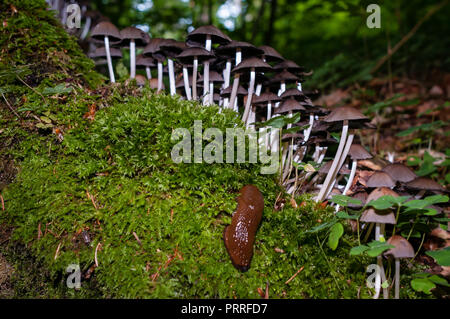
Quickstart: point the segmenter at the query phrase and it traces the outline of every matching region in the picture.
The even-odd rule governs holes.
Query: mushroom
[[[396,181],[400,182],[405,183],[409,182],[415,179],[417,176],[410,168],[402,164],[397,163],[393,163],[386,166],[381,171],[385,172],[390,175],[393,180]]]
[[[224,79],[223,78],[218,72],[214,71],[210,71],[209,75],[210,86],[209,91],[212,93],[214,93],[214,83],[223,83]],[[209,94],[210,98],[209,104],[213,104],[213,94]],[[202,78],[198,79],[201,80],[202,80]]]
[[[193,67],[192,88],[192,99],[197,100],[197,78],[198,62],[201,61],[211,60],[214,56],[212,53],[201,47],[189,47],[184,49],[181,53],[176,56],[177,60],[181,62],[184,65],[189,64],[193,59]],[[185,67],[183,67],[183,75],[185,79],[185,85],[186,83],[186,79],[188,76],[187,68],[185,71]]]
[[[212,25],[208,25],[206,26],[202,26],[194,30],[188,34],[186,43],[190,46],[196,46],[204,44],[207,51],[211,51],[212,47],[212,43],[224,44],[231,42],[231,39],[220,31],[219,29]],[[204,104],[207,104],[209,100],[208,96],[207,98],[209,87],[209,60],[205,60],[204,63],[204,100]]]
[[[262,45],[257,48],[263,51],[263,53],[261,56],[262,60],[266,62],[280,62],[284,61],[284,59],[275,49],[271,47],[266,45]]]
[[[346,155],[349,150],[353,140],[353,134],[349,134],[348,138],[347,140],[347,136],[349,125],[349,121],[360,120],[365,121],[369,119],[359,111],[351,107],[340,107],[335,109],[329,114],[325,117],[324,121],[329,122],[342,122],[342,132],[337,152],[336,151],[335,159],[331,168],[319,193],[317,197],[316,201],[321,201],[327,194],[331,183],[340,167],[345,159]]]
[[[120,31],[120,35],[122,39],[122,45],[129,46],[130,54],[130,78],[135,78],[136,74],[136,47],[143,47],[148,44],[150,38],[148,34],[141,30],[135,27],[128,27]]]
[[[94,28],[91,33],[91,37],[94,42],[99,43],[104,43],[105,48],[106,52],[108,67],[110,78],[110,83],[115,83],[115,78],[113,69],[112,64],[110,49],[110,44],[118,44],[122,41],[120,33],[118,29],[110,22],[105,21],[97,24]]]
[[[167,58],[168,62],[168,67],[170,90],[170,95],[175,95],[176,91],[175,84],[175,76],[174,63],[173,58],[183,51],[186,47],[185,43],[176,41],[172,39],[166,39],[160,44],[160,48],[164,53]]]
[[[146,57],[141,54],[142,55],[138,55],[136,59],[136,67],[144,67],[146,72],[147,79],[150,80],[152,77],[151,71],[151,67],[155,67],[156,66],[155,61],[154,59],[150,57]]]
[[[392,256],[395,260],[395,299],[399,299],[400,285],[400,258],[414,258],[415,254],[412,245],[403,237],[399,235],[395,235],[389,238],[387,242],[395,247],[391,249],[384,253],[385,256]]]
[[[440,185],[440,184],[429,178],[423,177],[419,177],[417,178],[404,184],[404,186],[408,189],[415,190],[419,190],[419,192],[416,196],[416,198],[419,198],[423,196],[427,191],[430,192],[446,192],[445,188]]]
[[[164,71],[163,66],[163,62],[165,59],[165,57],[161,49],[161,45],[164,41],[166,39],[158,38],[152,38],[145,48],[144,49],[142,54],[146,57],[152,57],[157,61],[158,75],[158,81],[157,90],[160,91],[163,89],[163,73]]]
[[[384,172],[380,171],[375,171],[370,177],[367,181],[367,187],[373,188],[382,187],[386,187],[391,188],[395,186],[395,184],[394,180],[390,177],[390,175]]]

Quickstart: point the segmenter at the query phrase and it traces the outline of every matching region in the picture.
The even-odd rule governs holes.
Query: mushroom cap
[[[370,207],[363,212],[360,218],[360,221],[369,223],[369,222],[373,223],[392,224],[396,224],[395,217],[394,213],[390,210],[384,211],[377,211],[374,209]]]
[[[387,242],[395,247],[389,250],[384,253],[385,256],[392,256],[395,258],[412,258],[415,256],[414,249],[407,239],[399,235],[394,235],[387,240]]]
[[[148,34],[141,30],[135,27],[131,26],[121,30],[120,33],[122,40],[121,44],[124,45],[129,45],[130,41],[134,40],[136,44],[136,46],[141,47],[146,45],[150,41],[150,37]]]
[[[173,40],[175,39],[164,39],[160,45],[160,50],[164,52],[166,56],[173,58],[177,56],[180,53],[186,48],[186,44],[184,42]]]
[[[263,50],[259,49],[250,43],[241,41],[236,41],[232,40],[232,41],[224,45],[220,46],[215,49],[217,55],[223,55],[227,57],[229,56],[231,57],[235,57],[236,51],[238,49],[240,49],[242,53],[243,57],[247,57],[256,56],[262,55],[264,52]]]
[[[276,74],[270,79],[268,84],[270,85],[282,83],[282,82],[287,83],[294,83],[300,80],[301,79],[297,76],[289,72],[290,71],[283,70],[283,71]]]
[[[359,160],[368,159],[373,157],[364,147],[359,144],[352,144],[350,148],[349,153],[350,157],[354,160]]]
[[[299,102],[294,99],[287,99],[282,102],[281,103],[278,108],[275,109],[274,114],[281,114],[290,112],[295,111],[306,111],[306,108],[302,106]]]
[[[297,74],[302,72],[305,70],[304,67],[302,67],[298,65],[294,62],[290,60],[285,60],[278,64],[273,67],[274,70],[285,70],[294,74]]]
[[[406,189],[407,188],[417,190],[440,191],[445,191],[444,186],[443,188],[440,184],[429,178],[423,177],[419,177],[405,184]]]
[[[211,35],[211,41],[214,43],[225,44],[231,42],[231,39],[216,27],[212,25],[202,26],[197,28],[191,32],[187,36],[187,40],[186,42],[188,46],[196,46],[201,45],[202,47],[205,43],[207,35]]]
[[[408,167],[402,164],[398,163],[394,163],[386,166],[381,170],[387,173],[396,181],[402,182],[404,183],[409,182],[417,178],[417,175]]]
[[[96,43],[104,43],[104,40],[105,36],[108,36],[110,44],[119,44],[122,40],[120,33],[116,26],[115,26],[110,22],[104,21],[99,23],[98,23],[93,29],[91,33],[91,39]]]
[[[262,50],[265,60],[269,62],[280,62],[284,60],[284,59],[275,49],[271,47],[266,45],[261,45],[263,46],[259,46],[258,49]]]
[[[266,72],[271,70],[273,68],[268,64],[261,59],[254,57],[250,57],[252,58],[245,59],[231,70],[231,73],[239,73],[248,72],[254,69],[256,73],[257,72]]]
[[[148,44],[145,47],[142,53],[145,57],[152,57],[157,60],[159,61],[163,61],[165,60],[165,56],[160,46],[164,43],[165,39],[159,38],[152,38]]]
[[[258,96],[254,96],[252,102],[254,104],[265,104],[265,105],[269,102],[277,102],[281,101],[281,98],[277,95],[271,92],[266,92],[262,93]]]
[[[304,100],[308,98],[303,94],[304,93],[296,88],[289,88],[280,95],[281,98],[284,99],[289,97],[293,97],[297,100]]]
[[[375,171],[370,177],[367,181],[367,187],[375,188],[378,187],[394,187],[395,183],[393,179],[392,179],[390,175],[382,171]]]
[[[220,95],[223,97],[228,97],[231,95],[232,89],[232,85],[229,86],[221,91]],[[239,96],[243,96],[248,94],[247,90],[245,89],[240,85],[238,86],[237,95]]]
[[[369,195],[364,203],[368,204],[370,201],[375,200],[383,196],[388,196],[399,197],[399,196],[396,192],[389,188],[385,187],[381,187],[374,189]]]
[[[207,60],[211,60],[214,58],[214,54],[211,52],[201,47],[187,47],[180,53],[175,57],[181,62],[184,63],[192,63],[193,59],[196,57],[199,62]]]
[[[352,107],[342,106],[344,107],[339,107],[331,111],[331,113],[327,115],[324,119],[324,121],[329,122],[334,122],[348,120],[367,120],[369,119],[365,116],[358,110]]]
[[[94,52],[89,53],[88,56],[91,58],[99,58],[106,57],[106,51],[105,47],[99,47],[95,49]],[[110,48],[111,59],[112,58],[122,58],[122,53],[120,49],[116,48]]]
[[[363,207],[368,197],[368,196],[367,192],[363,191],[359,191],[354,194],[353,193],[352,199],[356,199],[361,201],[361,204],[359,205],[351,203],[348,204],[348,207],[358,209]]]
[[[154,59],[150,57],[146,57],[141,54],[136,57],[136,66],[145,67],[155,67],[156,65],[156,63]]]
[[[329,161],[323,164],[319,170],[319,173],[323,174],[327,174],[329,171],[331,167],[334,160],[330,161]],[[339,171],[340,174],[346,175],[350,173],[350,169],[349,171],[345,166],[342,166]]]
[[[293,138],[295,139],[293,140],[302,139],[303,141],[304,135],[301,133],[286,133],[288,134],[283,134],[282,138],[283,142],[285,140],[289,140],[289,141]]]
[[[219,72],[214,71],[210,71],[209,74],[209,81],[212,82],[224,82],[223,76],[218,73]],[[199,79],[198,77],[198,81],[202,82],[203,80],[203,75],[200,75]]]

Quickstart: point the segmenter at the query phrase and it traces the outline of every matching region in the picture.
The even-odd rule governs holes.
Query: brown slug
[[[247,271],[250,267],[251,260],[253,255],[253,245],[255,240],[256,232],[261,221],[264,207],[264,199],[261,193],[255,185],[246,185],[240,190],[240,195],[237,199],[238,203],[236,211],[233,214],[231,224],[226,227],[223,234],[224,243],[233,265],[239,270],[243,272]]]

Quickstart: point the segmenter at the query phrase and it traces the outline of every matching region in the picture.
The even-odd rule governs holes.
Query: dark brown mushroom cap
[[[232,90],[232,85],[229,86],[221,91],[220,95],[223,97],[230,97]],[[239,84],[237,92],[237,96],[243,96],[248,94],[248,91],[240,85]]]
[[[244,58],[247,57],[257,56],[263,54],[263,50],[259,49],[253,45],[247,42],[240,41],[236,41],[232,40],[231,42],[224,45],[220,46],[215,49],[216,54],[220,56],[233,57],[235,56],[237,49],[240,49]]]
[[[360,218],[360,222],[373,223],[392,224],[396,224],[395,218],[395,214],[390,210],[384,211],[377,211],[373,208],[369,208],[363,212]]]
[[[270,79],[268,84],[278,84],[283,82],[286,83],[294,83],[300,80],[301,79],[297,76],[289,72],[290,71],[283,71],[276,74]]]
[[[445,191],[445,188],[440,185],[440,184],[429,178],[423,177],[419,177],[403,185],[407,188],[417,190],[438,191]]]
[[[373,124],[369,123],[369,119],[365,119],[367,120],[353,120],[349,121],[348,125],[349,129],[375,129],[377,128]],[[331,126],[330,124],[329,131],[332,132],[341,131],[343,126],[343,121],[338,121],[336,122],[330,122]]]
[[[333,160],[332,160],[323,164],[319,170],[319,173],[322,174],[327,174],[332,166]],[[350,173],[350,170],[344,166],[342,166],[339,171],[339,174],[346,175]]]
[[[392,187],[396,186],[394,181],[389,174],[386,173],[381,171],[376,171],[370,177],[367,181],[367,187],[375,188],[380,187]]]
[[[270,79],[267,76],[262,73],[258,72],[256,72],[255,77],[255,83],[257,84],[261,84],[266,82]],[[247,82],[251,81],[250,80],[250,72],[245,72],[240,75],[240,81]]]
[[[212,43],[225,44],[231,42],[231,39],[216,27],[212,25],[208,25],[206,26],[202,26],[197,28],[188,34],[186,43],[190,46],[200,46],[198,45],[204,46],[205,44],[207,35],[210,35]]]
[[[393,180],[405,183],[413,180],[418,177],[417,176],[410,168],[402,164],[397,163],[393,163],[388,165],[381,170],[387,173],[391,176]]]
[[[306,108],[302,106],[299,102],[294,99],[288,99],[281,102],[281,103],[278,108],[275,109],[274,114],[279,114],[288,113],[294,111],[301,111],[305,112],[306,110]]]
[[[271,66],[259,58],[253,57],[244,60],[236,66],[231,70],[231,73],[238,73],[249,72],[253,69],[257,72],[266,72],[271,70],[272,68]]]
[[[89,53],[88,56],[91,58],[99,58],[106,57],[106,51],[105,47],[98,47],[100,48],[96,48],[94,52]],[[122,58],[122,53],[120,49],[114,48],[110,48],[111,59],[112,58]]]
[[[277,95],[271,92],[263,92],[258,96],[254,96],[252,102],[254,104],[265,104],[265,105],[269,102],[277,102],[281,101],[281,98]]]
[[[359,191],[357,192],[351,196],[353,198],[351,199],[356,199],[361,201],[361,204],[356,204],[350,203],[349,202],[348,207],[357,209],[363,207],[368,197],[368,196],[367,192],[363,191]]]
[[[327,137],[314,136],[310,136],[310,137],[306,143],[308,145],[319,144],[323,146],[328,145],[334,144],[338,143],[338,141],[332,137],[326,138]],[[293,125],[298,124],[298,126],[302,126],[309,125],[309,121],[305,121],[307,122],[298,122]]]
[[[293,137],[295,141],[299,139],[303,140],[304,139],[304,135],[301,133],[286,133],[288,134],[283,134],[282,139],[284,141],[288,140],[290,141]]]
[[[290,88],[288,89],[282,93],[280,97],[283,99],[291,97],[293,97],[297,100],[301,100],[303,101],[307,99],[307,97],[303,94],[304,93],[296,88]]]
[[[389,188],[385,187],[380,187],[375,189],[369,194],[369,195],[367,198],[365,203],[368,204],[370,201],[375,200],[383,196],[388,196],[399,197],[399,196],[396,192]]]
[[[264,45],[260,46],[257,48],[263,51],[263,55],[267,63],[268,62],[279,62],[284,61],[284,58],[273,48],[269,46]]]
[[[91,33],[91,38],[93,42],[98,43],[104,43],[104,40],[105,36],[108,36],[110,44],[119,44],[122,40],[119,30],[112,23],[105,21],[97,24],[93,29]]]
[[[385,256],[392,256],[395,258],[413,258],[415,255],[414,249],[407,239],[399,235],[394,235],[387,240],[387,244],[388,243],[396,247],[392,248],[384,253]]]
[[[196,56],[199,62],[207,60],[210,60],[214,58],[214,54],[211,52],[201,47],[187,47],[180,53],[176,56],[177,59],[183,63],[188,62],[186,63],[191,63]]]
[[[354,160],[359,160],[368,159],[373,157],[364,147],[359,144],[352,144],[350,148],[349,153],[350,157]]]
[[[212,82],[224,82],[223,76],[218,73],[219,72],[214,71],[210,71],[209,74],[209,81]],[[202,82],[203,80],[203,75],[200,75],[199,79],[198,77],[198,81]]]
[[[347,120],[351,121],[358,120],[367,120],[369,119],[365,116],[358,110],[352,107],[349,107],[345,106],[343,107],[339,107],[331,111],[331,113],[327,115],[324,119],[324,121],[329,122],[334,122]]]
[[[177,41],[173,39],[164,39],[160,45],[160,50],[163,51],[166,56],[173,58],[177,56],[179,54],[185,49],[186,49],[186,44],[183,42]]]
[[[303,90],[303,92],[304,94],[312,99],[315,99],[319,97],[321,93],[318,89],[314,89],[316,90],[307,91],[309,90]]]
[[[120,35],[122,39],[121,45],[129,45],[131,40],[134,40],[137,47],[142,47],[146,45],[147,45],[150,40],[150,38],[148,34],[141,30],[135,27],[130,26],[120,31]]]
[[[302,67],[298,65],[294,62],[290,60],[286,60],[278,64],[273,67],[274,70],[285,70],[291,73],[296,74],[303,72],[305,70],[304,67]]]
[[[145,47],[142,53],[145,57],[152,57],[155,59],[159,61],[163,61],[166,59],[164,54],[160,46],[164,43],[165,39],[159,38],[152,38],[148,44]]]
[[[141,54],[136,57],[136,66],[139,67],[154,67],[157,65],[154,59],[150,57],[146,57]]]

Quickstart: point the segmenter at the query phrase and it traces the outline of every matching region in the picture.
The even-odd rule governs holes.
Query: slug
[[[264,199],[261,193],[255,185],[246,185],[240,190],[240,195],[237,199],[238,203],[236,211],[232,214],[232,220],[231,224],[225,227],[223,235],[224,243],[227,251],[230,256],[233,265],[239,270],[243,272],[247,271],[250,267],[251,260],[253,255],[253,245],[255,240],[256,232],[261,221],[264,207]]]

